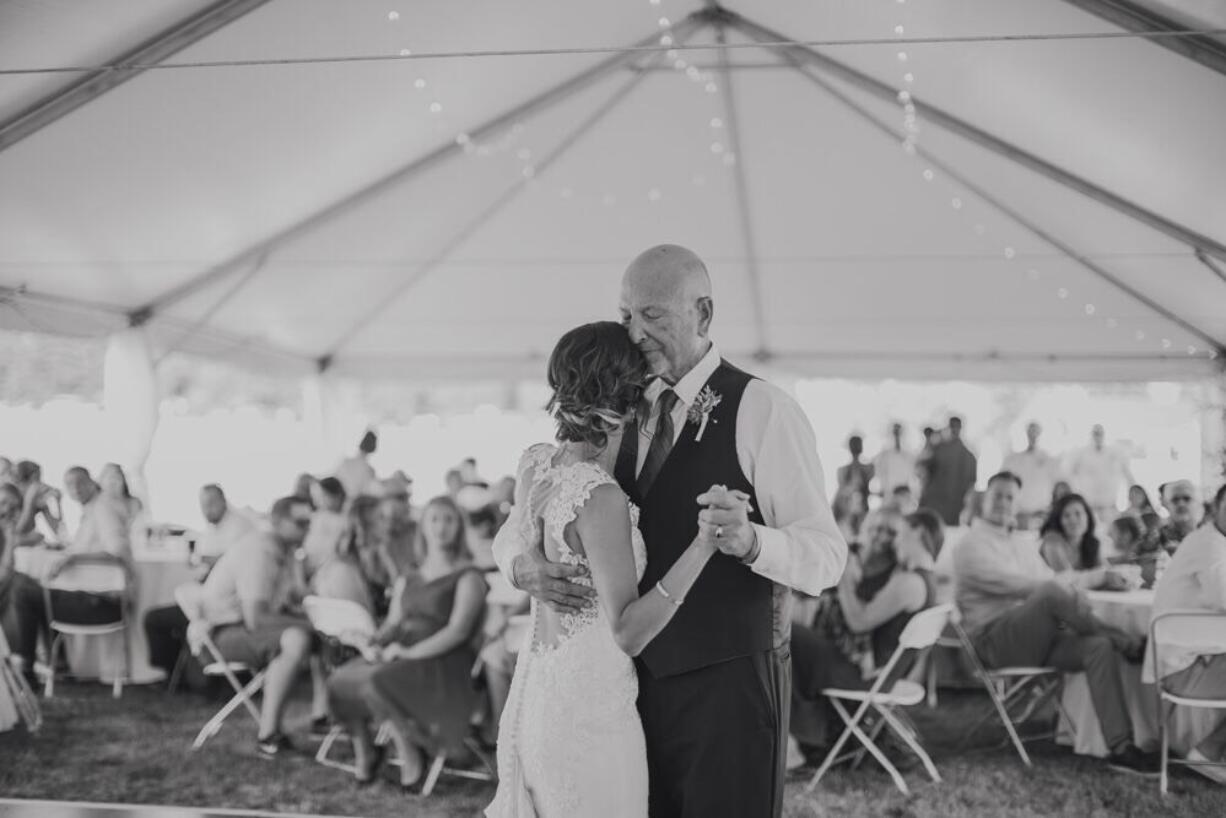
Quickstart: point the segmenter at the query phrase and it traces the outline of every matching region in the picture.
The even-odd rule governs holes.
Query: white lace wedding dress
[[[498,751],[499,788],[486,813],[491,818],[646,818],[648,790],[645,742],[636,704],[638,685],[632,660],[616,646],[609,623],[598,604],[574,615],[561,615],[532,599],[531,628],[520,654],[500,728]],[[536,517],[543,521],[546,555],[561,563],[588,565],[587,558],[574,552],[566,543],[565,532],[596,487],[616,481],[592,462],[554,466],[556,447],[540,443],[526,452],[518,479],[530,488],[532,511],[523,515],[521,537],[528,543],[537,541]],[[646,550],[637,526],[638,510],[631,505],[632,541],[637,577],[641,579],[646,563]]]

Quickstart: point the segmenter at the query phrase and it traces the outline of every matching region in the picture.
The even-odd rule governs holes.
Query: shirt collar
[[[1015,528],[1011,525],[1002,526],[991,523],[984,518],[978,517],[971,523],[971,527],[985,532],[998,537],[1010,537],[1014,532]]]
[[[702,359],[671,388],[677,394],[679,405],[688,408],[694,401],[705,384],[720,365],[721,357],[715,343],[711,342],[709,349]],[[671,387],[657,376],[649,385],[643,394],[646,400],[653,406],[663,390]]]

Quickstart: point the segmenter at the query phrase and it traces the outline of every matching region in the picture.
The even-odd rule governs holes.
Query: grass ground
[[[341,772],[319,766],[311,758],[314,748],[301,731],[296,739],[303,752],[269,763],[254,753],[252,724],[238,713],[201,752],[190,751],[191,738],[218,705],[193,696],[170,696],[150,688],[128,688],[117,702],[103,686],[63,684],[54,700],[44,702],[45,725],[37,736],[15,731],[0,735],[0,797],[200,806],[338,815],[451,817],[477,815],[492,796],[492,785],[444,777],[430,799],[402,794],[390,781],[362,788]],[[1226,790],[1190,772],[1177,772],[1170,796],[1160,797],[1156,781],[1112,774],[1101,761],[1079,757],[1046,741],[1032,745],[1035,767],[1027,771],[1011,751],[999,747],[1004,731],[985,728],[972,746],[959,750],[957,739],[988,702],[984,696],[971,693],[949,693],[935,712],[919,708],[913,712],[945,782],[934,786],[914,772],[907,775],[914,794],[902,797],[882,771],[867,766],[856,772],[835,771],[812,796],[804,793],[802,782],[790,783],[786,816],[864,816],[966,818],[989,816],[1226,816]],[[305,722],[305,711],[292,709],[289,724]]]

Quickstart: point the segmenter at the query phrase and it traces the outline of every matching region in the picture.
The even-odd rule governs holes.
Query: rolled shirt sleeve
[[[744,392],[737,419],[737,444],[739,461],[756,494],[765,525],[755,525],[760,550],[750,569],[777,583],[813,596],[837,583],[845,567],[848,550],[829,505],[814,431],[799,404],[782,390],[761,380],[752,381]]]

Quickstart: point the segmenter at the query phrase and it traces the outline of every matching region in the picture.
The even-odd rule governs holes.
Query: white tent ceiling
[[[285,64],[211,65],[104,74],[128,79],[51,122],[14,137],[20,115],[80,79],[81,73],[0,73],[0,327],[98,335],[145,317],[160,350],[181,349],[253,366],[308,372],[324,358],[339,375],[424,378],[538,375],[555,338],[575,323],[614,316],[620,272],[631,257],[656,242],[688,244],[708,261],[716,289],[715,337],[728,357],[813,375],[1043,379],[1172,379],[1207,377],[1220,370],[1226,318],[1226,37],[1103,38],[905,43],[901,39],[1122,33],[1129,23],[1102,17],[1125,6],[1146,24],[1224,30],[1226,11],[1210,0],[927,0],[923,3],[730,0],[723,15],[692,0],[506,3],[498,1],[116,0],[88,13],[66,0],[15,0],[0,6],[0,69],[106,65],[196,14],[190,26],[134,62],[174,64],[290,60]],[[688,45],[715,46],[722,31],[733,48],[616,54],[600,49],[658,42],[663,16]],[[910,89],[917,108],[916,154],[903,151],[904,112],[893,89]],[[744,48],[776,32],[811,49]],[[421,57],[424,53],[568,50],[572,53]],[[614,66],[553,95],[548,91],[607,61]],[[318,57],[399,56],[405,59],[299,62]],[[696,77],[676,68],[675,58],[698,66]]]

